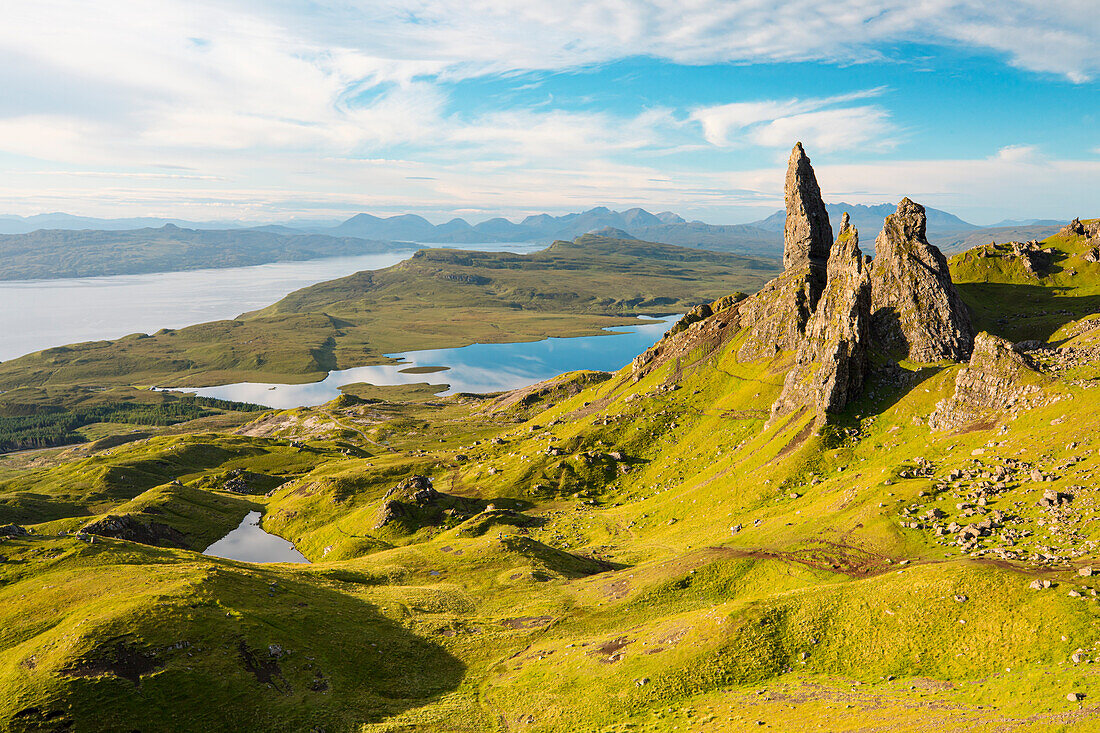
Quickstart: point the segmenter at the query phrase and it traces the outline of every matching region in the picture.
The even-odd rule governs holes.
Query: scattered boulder
[[[973,347],[974,333],[969,314],[952,281],[946,259],[939,249],[927,242],[926,235],[927,218],[924,207],[905,197],[899,204],[896,212],[886,218],[883,229],[876,240],[874,261],[871,274],[872,326],[877,344],[893,356],[924,362],[947,360],[961,361],[969,358]]]
[[[27,536],[28,532],[24,527],[14,524],[7,524],[9,525],[0,526],[0,537],[12,537],[10,538]]]
[[[1044,507],[1053,507],[1065,505],[1071,503],[1073,498],[1070,494],[1050,489],[1045,490],[1041,499],[1039,500],[1038,505]]]

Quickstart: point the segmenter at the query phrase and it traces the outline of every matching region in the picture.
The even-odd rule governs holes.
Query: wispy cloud
[[[1018,67],[1083,83],[1100,73],[1100,21],[1092,0],[985,2],[981,0],[841,0],[823,5],[819,0],[558,0],[552,3],[505,0],[160,0],[7,0],[0,29],[0,88],[18,91],[0,100],[0,159],[12,166],[0,204],[28,209],[124,206],[232,208],[242,216],[310,201],[324,207],[487,207],[564,206],[604,199],[648,203],[745,197],[753,188],[698,169],[657,170],[642,161],[691,153],[705,147],[779,149],[800,138],[815,151],[889,151],[901,134],[882,88],[814,98],[743,99],[731,89],[727,103],[691,108],[600,109],[597,99],[582,111],[533,102],[476,113],[456,111],[452,95],[455,82],[531,72],[583,69],[640,55],[684,65],[804,61],[854,65],[883,57],[884,50],[906,42],[985,50]],[[1034,151],[1007,147],[983,165],[1023,165]],[[81,188],[75,179],[98,177],[105,171],[133,186]],[[165,179],[157,170],[188,169],[193,175]],[[17,170],[29,167],[40,172],[20,179]],[[55,181],[40,173],[53,165]]]
[[[821,98],[755,101],[696,108],[691,114],[691,119],[700,123],[706,140],[715,146],[758,145],[768,147],[785,147],[798,138],[816,149],[829,151],[866,147],[870,144],[879,147],[890,146],[890,136],[896,132],[887,112],[878,106],[866,105],[847,107],[843,104],[880,95],[885,89],[877,88],[848,94]]]

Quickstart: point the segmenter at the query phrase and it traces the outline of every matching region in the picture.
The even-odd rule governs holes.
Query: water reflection
[[[535,342],[495,344],[475,344],[460,348],[414,351],[388,355],[401,361],[397,364],[361,367],[332,372],[322,381],[298,385],[276,385],[261,383],[243,383],[183,390],[204,396],[261,404],[280,409],[322,404],[340,395],[340,386],[362,382],[378,386],[425,383],[451,386],[444,394],[459,392],[486,393],[513,389],[529,385],[565,372],[585,369],[611,371],[619,369],[658,340],[678,316],[656,319],[645,319],[642,324],[612,328],[609,335],[568,338],[550,338]],[[409,368],[443,366],[445,370],[428,373],[408,373]]]
[[[261,528],[259,522],[261,515],[260,511],[252,511],[247,514],[238,527],[219,540],[207,547],[203,554],[246,562],[261,563],[289,562],[294,563],[309,563],[308,559],[297,550],[289,541],[266,532]]]

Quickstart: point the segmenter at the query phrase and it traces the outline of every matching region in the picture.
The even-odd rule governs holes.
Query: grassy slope
[[[806,438],[803,417],[762,430],[791,357],[744,365],[734,359],[742,337],[732,333],[634,381],[628,368],[603,382],[558,380],[540,401],[508,403],[473,397],[437,398],[368,391],[367,400],[263,416],[240,436],[162,436],[75,463],[19,470],[0,486],[8,506],[82,516],[136,500],[146,507],[187,498],[131,479],[138,472],[152,483],[179,471],[186,487],[219,497],[219,476],[232,467],[275,476],[287,483],[246,501],[266,505],[265,528],[294,540],[314,565],[258,567],[116,541],[93,544],[46,536],[0,542],[0,595],[24,601],[1,604],[0,719],[18,731],[35,719],[72,720],[77,730],[218,730],[208,710],[231,709],[236,727],[348,730],[791,730],[1095,730],[1100,681],[1090,665],[1070,661],[1100,659],[1100,609],[1093,579],[1076,575],[1100,539],[1100,506],[1093,487],[1100,470],[1100,421],[1091,374],[1043,381],[1050,402],[1013,420],[1004,415],[953,433],[930,432],[924,420],[951,391],[959,367],[909,365],[913,385],[876,384],[845,416],[844,430]],[[1005,510],[1019,536],[1010,546],[1024,554],[1049,547],[1072,563],[1047,565],[996,561],[987,549],[1005,542],[990,536],[973,555],[908,522],[933,507],[955,520],[974,486],[944,478],[955,468],[994,465],[1011,457],[1056,476],[1051,482],[1013,481],[985,510]],[[481,506],[491,503],[538,520],[520,529],[500,511],[404,529],[375,527],[384,492],[411,472],[432,475],[438,490]],[[117,672],[74,674],[134,654],[155,655],[159,667],[131,680]],[[1079,298],[1097,285],[1093,273],[1079,269],[1052,298]],[[1074,494],[1073,504],[1055,513],[1035,505],[1048,487]],[[251,675],[242,640],[254,659],[281,670],[271,687]],[[1089,321],[1056,335],[1090,344],[1096,333]],[[1010,280],[1003,269],[970,264],[969,277]],[[160,515],[184,528],[199,515],[178,510]],[[186,721],[175,712],[201,695],[205,705]],[[917,456],[931,462],[933,475],[911,478]],[[330,685],[323,694],[311,689],[318,668]],[[1034,577],[1055,581],[1052,590],[1029,590]],[[273,642],[293,651],[278,658],[265,650]],[[78,482],[99,471],[108,484]],[[1065,701],[1071,690],[1087,696],[1082,704]]]
[[[93,342],[49,349],[0,364],[0,389],[29,386],[148,384],[190,386],[241,381],[306,382],[321,379],[327,371],[383,362],[385,352],[457,346],[469,343],[535,340],[549,336],[590,335],[635,315],[676,312],[735,290],[755,290],[776,272],[772,262],[664,245],[586,237],[575,243],[559,243],[531,256],[430,249],[392,268],[359,274],[300,290],[267,309],[244,317],[106,342]]]

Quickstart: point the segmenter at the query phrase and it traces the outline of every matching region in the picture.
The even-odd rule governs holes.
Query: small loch
[[[544,339],[540,341],[468,345],[464,347],[406,352],[386,355],[396,360],[395,364],[368,366],[330,372],[324,380],[303,384],[240,383],[209,387],[177,389],[202,396],[260,404],[279,409],[320,405],[340,395],[342,386],[362,382],[378,386],[423,383],[438,385],[442,394],[461,392],[487,393],[524,387],[565,372],[584,369],[614,371],[625,365],[660,339],[666,330],[678,320],[679,314],[657,318],[640,317],[634,324],[604,329],[609,333],[596,336]]]
[[[245,516],[238,527],[205,549],[202,554],[240,561],[256,563],[309,563],[308,559],[297,550],[291,542],[266,532],[260,526],[260,511],[252,511]]]

